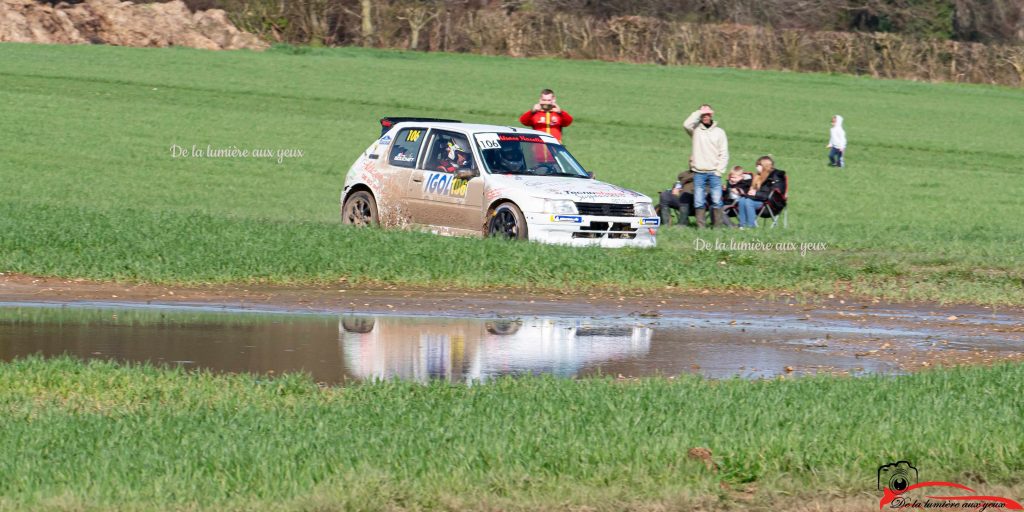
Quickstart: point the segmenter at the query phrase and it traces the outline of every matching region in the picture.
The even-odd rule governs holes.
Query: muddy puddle
[[[548,374],[566,378],[605,375],[616,377],[671,376],[694,372],[710,378],[773,378],[781,375],[899,373],[935,364],[981,363],[1024,356],[1024,342],[1019,337],[966,336],[931,328],[872,327],[853,321],[805,322],[798,318],[756,318],[738,321],[711,313],[669,318],[531,316],[494,318],[409,315],[274,312],[206,306],[78,303],[0,303],[0,359],[7,360],[32,354],[60,355],[173,365],[219,372],[245,372],[271,375],[299,371],[310,373],[319,383],[340,384],[370,379],[446,380],[455,382],[482,381],[505,375]]]

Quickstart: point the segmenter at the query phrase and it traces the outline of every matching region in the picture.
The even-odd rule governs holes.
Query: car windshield
[[[486,133],[476,135],[487,170],[493,174],[504,174],[590,178],[590,176],[580,163],[560,144],[543,140],[535,135]]]

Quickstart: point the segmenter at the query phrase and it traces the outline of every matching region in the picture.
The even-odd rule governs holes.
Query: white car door
[[[412,219],[416,224],[461,232],[483,232],[483,179],[480,175],[480,167],[468,138],[463,134],[446,130],[432,129],[417,169],[413,171],[408,194],[412,208]],[[448,146],[452,141],[473,155],[464,169],[474,171],[477,175],[470,179],[461,179],[445,168]]]

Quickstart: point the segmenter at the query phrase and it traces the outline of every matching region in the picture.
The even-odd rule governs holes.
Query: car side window
[[[424,128],[405,128],[399,131],[391,148],[388,161],[390,165],[408,168],[414,168],[422,146],[425,139],[427,130]]]
[[[476,170],[472,149],[468,138],[464,135],[459,133],[439,130],[432,130],[431,135],[431,141],[428,146],[428,152],[423,162],[423,170],[446,170],[459,169]]]

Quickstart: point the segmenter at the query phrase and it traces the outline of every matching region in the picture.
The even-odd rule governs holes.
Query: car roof
[[[533,135],[551,135],[545,132],[522,127],[515,127],[503,125],[495,125],[479,124],[456,122],[446,122],[426,121],[422,122],[410,121],[403,121],[395,124],[394,129],[400,129],[408,127],[427,128],[436,128],[464,132],[469,134],[501,132],[502,133],[517,133]]]

